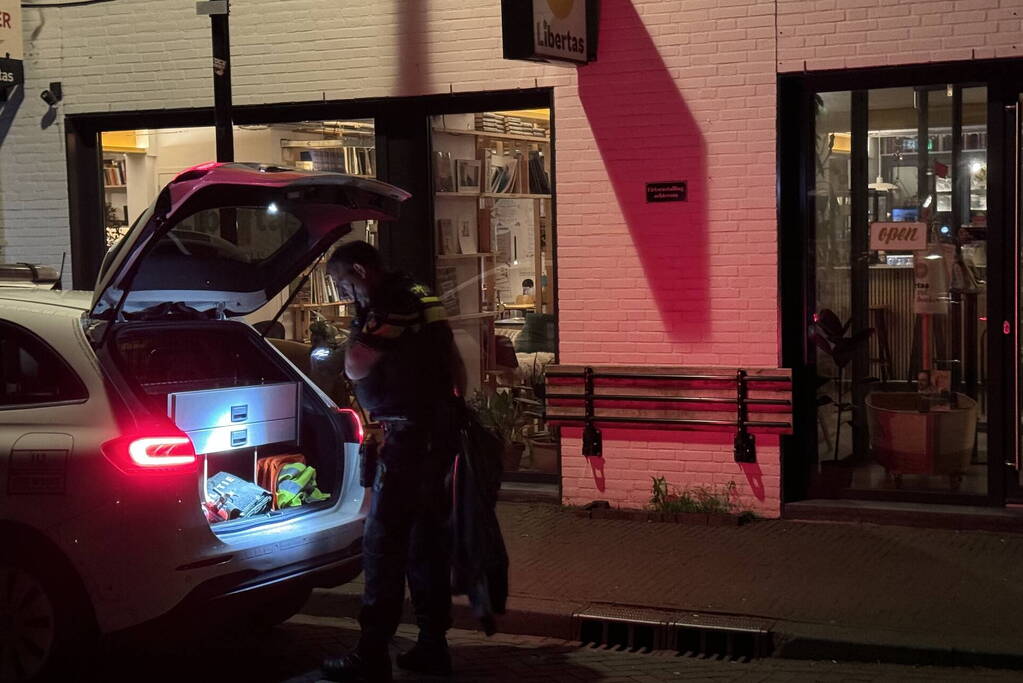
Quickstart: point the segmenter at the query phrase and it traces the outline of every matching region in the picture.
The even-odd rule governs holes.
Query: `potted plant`
[[[834,382],[837,398],[826,395],[818,396],[817,406],[835,405],[835,437],[833,459],[820,462],[820,476],[819,485],[823,486],[822,495],[830,495],[851,485],[853,473],[853,458],[839,459],[842,427],[845,413],[857,410],[854,403],[845,401],[846,368],[874,332],[873,327],[850,333],[852,318],[843,324],[835,313],[829,309],[823,309],[815,315],[811,335],[812,342],[830,358],[837,372],[835,378],[819,377],[819,386]],[[851,420],[850,425],[856,424]]]
[[[520,466],[525,447],[521,439],[521,433],[524,422],[522,407],[510,391],[477,391],[475,395],[468,403],[469,407],[476,412],[482,424],[499,435],[504,443],[503,461],[504,471],[517,471]]]
[[[849,334],[852,321],[851,317],[843,324],[834,312],[829,309],[823,309],[815,315],[811,338],[815,345],[830,357],[837,370],[837,378],[834,379],[837,392],[837,401],[833,401],[829,396],[823,396],[818,399],[818,405],[834,404],[836,408],[836,422],[834,456],[833,460],[838,461],[843,412],[855,410],[854,404],[844,402],[844,370],[874,332],[874,328],[868,328]]]

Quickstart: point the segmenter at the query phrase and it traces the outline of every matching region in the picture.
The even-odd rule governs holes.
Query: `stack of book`
[[[505,132],[507,133],[519,135],[530,136],[535,135],[534,128],[534,124],[519,118],[513,117],[506,117],[505,124]]]
[[[548,136],[548,130],[537,122],[517,117],[488,112],[475,114],[475,130],[489,133],[512,134],[533,137],[544,138]]]
[[[494,133],[506,133],[506,117],[502,115],[490,112],[485,112],[475,114],[475,128],[480,131]]]
[[[103,165],[104,179],[105,186],[122,186],[126,184],[126,178],[124,164],[123,160],[106,160]]]

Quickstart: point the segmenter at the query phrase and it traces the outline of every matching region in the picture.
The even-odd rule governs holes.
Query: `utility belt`
[[[379,450],[381,443],[373,436],[369,436],[363,442],[360,449],[360,485],[366,488],[373,487],[379,466]],[[372,420],[380,424],[385,434],[388,435],[417,426],[418,423],[402,415],[384,415],[372,414]]]
[[[444,444],[448,440],[442,435],[446,432],[444,411],[440,410],[438,414],[424,415],[372,414],[372,420],[381,425],[386,439],[401,432],[414,431],[418,433],[412,437],[418,442],[419,433],[422,434],[423,456],[427,455],[439,444]],[[374,485],[379,467],[379,450],[382,445],[374,436],[365,438],[360,450],[360,484],[368,489]]]

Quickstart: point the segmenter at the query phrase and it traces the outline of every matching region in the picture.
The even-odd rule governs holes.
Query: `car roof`
[[[64,316],[78,318],[91,305],[92,293],[88,291],[67,291],[28,287],[0,287],[0,318],[10,318],[9,312],[17,311],[19,315],[30,315],[34,313],[49,316]]]

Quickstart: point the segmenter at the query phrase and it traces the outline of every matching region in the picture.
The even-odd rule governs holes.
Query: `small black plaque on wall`
[[[667,182],[654,182],[646,184],[646,200],[648,203],[659,202],[679,202],[687,200],[687,188],[686,181],[671,181]]]

